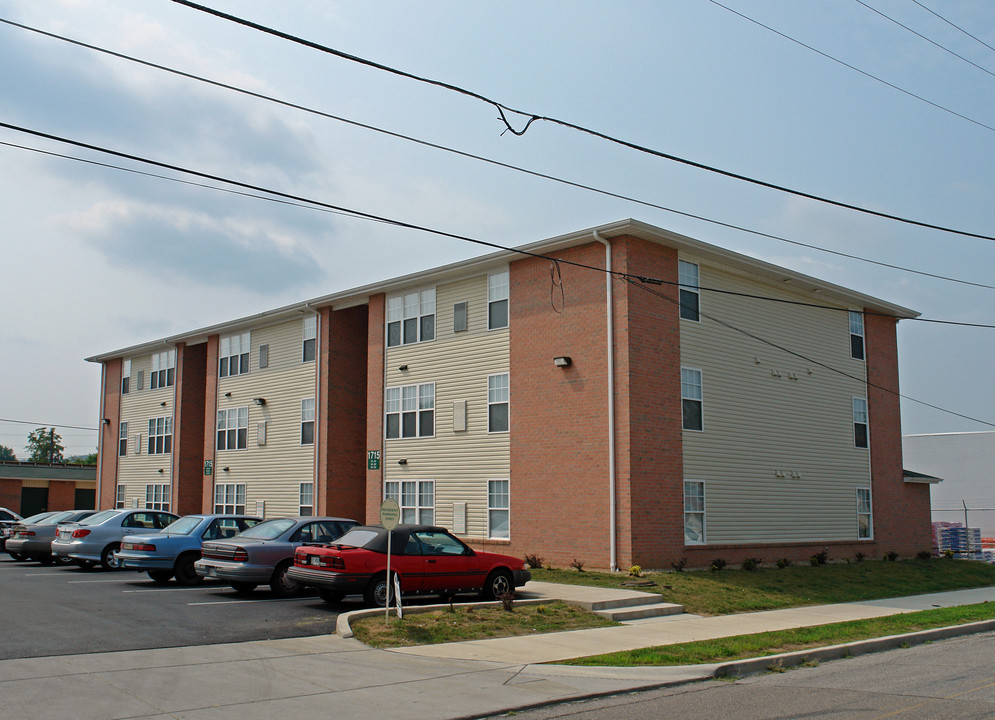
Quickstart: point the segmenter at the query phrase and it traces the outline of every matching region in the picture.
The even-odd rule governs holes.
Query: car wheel
[[[27,558],[21,553],[17,552],[9,551],[10,556],[16,561],[20,562],[25,560]]]
[[[101,556],[100,565],[106,570],[116,570],[120,569],[120,564],[116,553],[120,547],[119,543],[114,543],[105,548]]]
[[[172,577],[172,572],[168,570],[149,570],[147,572],[150,578],[157,584],[167,584]]]
[[[323,588],[318,588],[317,591],[318,595],[324,602],[331,603],[339,603],[344,597],[346,593]]]
[[[184,586],[191,586],[201,584],[204,580],[195,570],[194,563],[199,559],[197,553],[189,553],[179,557],[176,562],[175,567],[175,575],[177,583]]]
[[[288,560],[278,564],[275,570],[270,583],[270,587],[273,593],[280,597],[291,597],[302,593],[304,587],[300,584],[286,575],[293,562]]]
[[[229,584],[235,592],[241,594],[246,594],[252,592],[258,585],[254,583],[244,582],[233,582]]]
[[[514,587],[511,574],[506,570],[495,570],[487,578],[483,591],[483,597],[487,600],[494,600],[509,592],[514,592]]]
[[[386,573],[380,573],[372,578],[364,592],[364,601],[367,606],[378,607],[382,608],[386,606],[388,594],[388,585]]]
[[[89,570],[93,568],[96,564],[93,560],[78,559],[74,559],[73,562],[79,567],[84,570]]]

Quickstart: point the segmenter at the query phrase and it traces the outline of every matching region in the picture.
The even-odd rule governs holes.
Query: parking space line
[[[206,587],[183,587],[165,588],[160,587],[156,588],[150,588],[127,590],[123,590],[124,593],[137,593],[160,592],[196,591],[210,591],[215,590],[218,588]]]
[[[104,579],[80,580],[73,580],[67,581],[71,584],[94,583],[107,583],[112,582],[123,583],[130,582],[130,580],[122,578],[108,578]]]
[[[188,603],[188,606],[213,605],[247,603],[280,602],[309,601],[313,601],[317,598],[311,597],[302,597],[300,598],[282,598],[250,599],[252,598],[233,600],[222,600],[203,602],[196,602]]]

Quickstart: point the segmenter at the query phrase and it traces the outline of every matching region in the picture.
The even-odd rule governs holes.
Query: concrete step
[[[681,614],[684,612],[684,606],[677,604],[656,602],[652,604],[630,604],[620,607],[615,607],[607,609],[595,609],[594,613],[617,622],[647,618],[658,617]]]
[[[601,599],[581,599],[575,603],[595,612],[619,608],[643,605],[659,604],[661,599],[660,594],[628,591],[624,591],[620,594],[616,593],[616,597],[609,597]]]

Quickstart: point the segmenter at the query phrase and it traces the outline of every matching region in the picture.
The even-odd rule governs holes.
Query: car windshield
[[[376,531],[367,529],[352,529],[333,542],[336,545],[344,545],[361,548],[381,534]]]
[[[120,514],[121,511],[117,510],[106,510],[95,514],[79,521],[79,525],[96,525]]]
[[[163,529],[161,533],[173,535],[188,535],[196,529],[204,519],[202,516],[187,516],[179,519],[170,524]]]
[[[296,521],[292,519],[273,519],[261,523],[249,529],[242,532],[238,537],[243,538],[273,539],[279,536],[295,525]]]
[[[49,516],[38,521],[36,524],[41,525],[50,525],[57,524],[61,521],[73,516],[75,513],[71,511],[64,511],[60,512],[57,512]]]

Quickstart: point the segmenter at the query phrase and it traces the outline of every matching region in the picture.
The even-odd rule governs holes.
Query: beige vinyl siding
[[[510,372],[508,328],[487,330],[487,275],[479,276],[436,287],[436,340],[388,348],[386,356],[386,387],[435,382],[435,436],[431,438],[409,438],[385,440],[384,481],[435,480],[435,523],[453,529],[453,503],[466,502],[467,537],[487,537],[487,480],[506,479],[510,476],[509,433],[488,433],[488,375]],[[462,302],[468,302],[468,326],[466,331],[453,333],[453,305]],[[466,401],[466,431],[453,431],[453,405],[455,401]],[[514,415],[514,390],[511,386],[510,414]],[[398,370],[401,365],[407,365],[407,371]],[[397,464],[404,457],[408,465]]]
[[[681,320],[681,366],[702,370],[703,432],[683,431],[685,480],[705,480],[707,543],[856,540],[855,487],[870,487],[868,450],[853,448],[851,397],[866,395],[864,362],[850,358],[848,313],[703,291],[701,295],[701,323]],[[819,298],[794,292],[793,288],[769,286],[714,267],[700,266],[700,286],[811,303]],[[798,357],[715,322],[706,315],[806,357]]]
[[[218,379],[218,410],[248,407],[246,449],[216,451],[214,483],[246,483],[246,512],[256,513],[258,501],[265,501],[265,515],[269,517],[297,515],[299,511],[299,484],[314,479],[316,445],[301,445],[301,399],[316,397],[316,362],[302,362],[303,314],[301,319],[267,327],[251,329],[249,373]],[[266,368],[259,368],[259,346],[269,345],[269,362]],[[266,421],[266,445],[260,446],[257,441],[258,423]],[[253,398],[265,398],[265,405],[255,405]],[[216,421],[213,428],[216,437]]]
[[[120,422],[128,422],[128,439],[127,456],[118,457],[117,483],[125,485],[125,499],[127,507],[133,507],[136,499],[143,508],[146,496],[146,485],[170,483],[172,471],[172,453],[147,455],[149,419],[161,417],[174,417],[174,386],[150,390],[151,355],[132,357],[130,392],[121,396]],[[140,370],[143,374],[143,389],[139,390],[137,380]],[[140,453],[135,443],[135,437],[141,434]],[[112,449],[117,454],[118,448],[116,443]],[[116,438],[120,426],[114,428]]]

